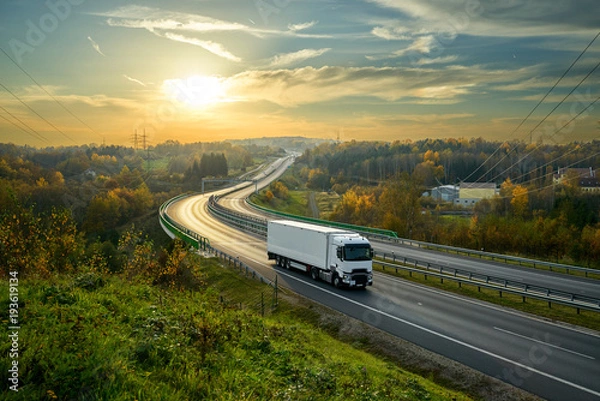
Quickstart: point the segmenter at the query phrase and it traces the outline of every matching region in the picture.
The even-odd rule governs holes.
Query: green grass
[[[252,195],[250,198],[251,201],[260,206],[286,213],[302,216],[309,216],[308,203],[305,191],[295,191],[289,190],[289,197],[286,199],[273,198],[271,201],[267,201],[265,197],[265,190],[258,195]]]
[[[315,193],[316,202],[320,212],[321,218],[327,219],[341,199],[338,194],[322,192]]]
[[[468,396],[442,387],[355,347],[337,340],[315,324],[308,309],[281,300],[278,309],[263,318],[247,306],[265,294],[273,294],[271,289],[224,267],[215,259],[203,259],[194,268],[195,275],[202,278],[203,285],[196,291],[164,288],[127,280],[117,275],[81,274],[74,277],[63,276],[46,280],[28,279],[19,282],[19,372],[20,386],[18,394],[8,390],[8,382],[4,381],[1,399],[22,400],[81,399],[110,400],[376,400],[402,399],[411,400],[467,400]],[[1,360],[0,367],[5,372],[9,369],[8,340],[0,343]],[[8,325],[8,301],[2,298],[0,313],[2,324]],[[8,282],[4,279],[0,291],[8,294]]]
[[[522,296],[503,292],[501,297],[498,290],[493,289],[479,288],[477,286],[468,284],[459,284],[449,279],[444,280],[442,284],[440,279],[430,275],[425,279],[425,274],[417,273],[409,274],[409,272],[399,269],[397,273],[393,269],[387,268],[383,270],[380,264],[374,264],[374,270],[422,284],[483,301],[509,308],[536,315],[550,320],[563,322],[600,331],[600,313],[592,311],[581,310],[578,314],[576,308],[552,303],[550,308],[547,301],[539,300],[528,298],[523,302]]]

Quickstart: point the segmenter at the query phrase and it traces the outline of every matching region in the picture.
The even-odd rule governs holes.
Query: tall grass
[[[397,399],[416,400],[469,399],[465,395],[446,389],[335,339],[305,319],[294,317],[293,306],[283,303],[281,312],[276,311],[265,318],[243,306],[244,300],[256,298],[265,287],[248,281],[225,269],[215,260],[200,260],[196,273],[206,277],[204,285],[197,290],[166,288],[135,280],[127,280],[118,275],[103,275],[91,272],[48,279],[27,279],[19,283],[20,313],[19,392],[12,392],[4,380],[0,399],[21,400],[291,400],[382,400]],[[4,373],[9,369],[8,340],[0,343],[1,360],[0,367]],[[3,325],[7,325],[8,302],[3,297],[0,311]],[[8,285],[5,279],[0,287],[2,294],[8,294]]]

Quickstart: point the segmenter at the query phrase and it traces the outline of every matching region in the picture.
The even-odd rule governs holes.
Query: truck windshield
[[[371,247],[368,245],[346,245],[344,252],[344,259],[350,261],[371,260]]]

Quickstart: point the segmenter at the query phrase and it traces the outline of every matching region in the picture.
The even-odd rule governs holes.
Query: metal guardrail
[[[498,260],[508,264],[510,262],[515,263],[521,266],[526,265],[530,265],[535,268],[540,267],[544,267],[552,271],[556,269],[563,270],[568,274],[574,271],[583,272],[586,278],[591,274],[595,274],[600,276],[600,270],[578,266],[557,263],[488,252],[470,249],[437,244],[403,238],[399,238],[395,232],[387,230],[366,227],[328,221],[299,216],[277,211],[260,206],[247,199],[246,202],[252,207],[258,210],[277,216],[319,224],[332,226],[347,229],[364,234],[370,238],[391,242],[402,245],[408,245],[431,250],[444,251],[450,253],[463,254],[469,257],[489,258],[493,261]]]
[[[185,197],[189,196],[189,194],[184,194],[171,199],[164,203],[159,208],[159,219],[162,227],[174,235],[197,249],[207,250],[210,246],[209,240],[192,231],[170,218],[167,212],[169,206],[173,203]]]
[[[257,205],[248,199],[245,201],[252,207],[265,213],[289,219],[302,221],[315,224],[349,230],[365,235],[375,235],[387,238],[398,238],[396,232],[388,230],[342,223],[296,215],[278,211]]]
[[[377,253],[376,256],[381,256],[384,261],[373,260],[374,264],[381,265],[384,271],[386,267],[398,270],[408,271],[412,273],[417,273],[458,282],[491,289],[523,296],[525,298],[532,298],[546,301],[550,303],[556,303],[573,307],[578,310],[583,309],[600,312],[600,299],[573,293],[505,279],[454,268],[422,261],[413,258],[399,257],[383,253]],[[386,257],[394,261],[394,263],[385,262]]]
[[[266,237],[267,233],[267,220],[237,212],[230,209],[226,208],[218,203],[219,198],[215,196],[210,196],[208,203],[208,208],[211,213],[217,217],[237,227]]]
[[[374,259],[373,263],[386,267],[408,271],[412,273],[419,273],[440,278],[442,280],[447,279],[458,282],[514,294],[527,298],[543,300],[549,303],[556,303],[576,308],[578,312],[583,309],[600,312],[600,299],[530,284],[509,280],[502,278],[449,267],[422,261],[413,258],[399,257],[394,254],[378,253],[375,254],[384,258],[383,262]],[[233,225],[266,236],[267,221],[262,219],[236,212],[219,205],[217,197],[212,197],[209,201],[209,211]],[[385,262],[386,258],[391,259],[394,263]],[[405,266],[409,264],[414,267]]]
[[[190,195],[188,194],[183,194],[167,201],[159,207],[159,220],[164,230],[183,240],[190,245],[199,250],[212,253],[238,268],[248,276],[260,280],[261,283],[265,283],[272,287],[277,291],[277,283],[270,280],[261,275],[248,265],[236,258],[222,251],[217,249],[210,245],[210,241],[206,238],[176,222],[167,213],[169,205]]]
[[[379,239],[403,245],[415,246],[421,248],[432,250],[444,251],[450,253],[463,254],[470,257],[477,256],[480,258],[488,258],[493,261],[497,260],[506,263],[512,262],[517,263],[521,266],[526,265],[530,265],[535,268],[540,267],[545,267],[552,271],[555,269],[565,270],[568,275],[572,271],[583,272],[586,278],[590,274],[600,275],[600,270],[596,269],[537,260],[508,255],[480,251],[464,248],[436,244],[400,238],[390,238],[380,237]]]

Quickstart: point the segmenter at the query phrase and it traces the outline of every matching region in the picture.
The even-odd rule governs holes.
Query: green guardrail
[[[329,226],[353,231],[358,232],[384,236],[394,238],[398,238],[397,233],[391,230],[388,230],[356,225],[325,220],[296,215],[279,211],[278,211],[261,206],[254,203],[248,197],[247,201],[249,205],[261,211],[286,218],[302,221],[310,223]]]
[[[165,212],[166,208],[171,204],[179,200],[184,197],[189,196],[188,193],[168,200],[159,207],[159,218],[162,225],[178,238],[182,239],[183,241],[197,249],[201,249],[205,251],[211,249],[210,242],[209,240],[188,229],[170,218]]]

